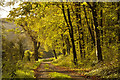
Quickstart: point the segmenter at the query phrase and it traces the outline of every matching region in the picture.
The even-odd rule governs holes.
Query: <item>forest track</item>
[[[103,80],[99,78],[94,76],[95,77],[85,76],[78,73],[76,72],[78,71],[69,70],[71,69],[61,67],[59,66],[55,66],[51,64],[51,61],[47,61],[49,62],[41,62],[41,64],[35,69],[34,70],[34,74],[35,72],[34,76],[35,76],[37,80],[101,80]],[[66,78],[64,79],[63,78],[61,79],[56,78],[58,79],[56,79],[49,76],[49,73],[53,73],[54,72],[61,73],[65,74],[69,76],[71,76],[71,78],[67,79]]]

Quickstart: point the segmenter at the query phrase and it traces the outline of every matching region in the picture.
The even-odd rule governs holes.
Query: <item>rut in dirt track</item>
[[[39,80],[44,79],[50,79],[51,78],[52,80],[52,77],[49,76],[49,73],[58,72],[56,73],[61,73],[71,76],[72,80],[102,80],[97,78],[91,78],[93,79],[89,78],[85,78],[87,77],[80,75],[82,74],[78,74],[76,71],[68,70],[68,69],[57,66],[52,65],[51,62],[43,62],[34,70],[36,79],[41,79]],[[63,78],[63,80],[64,80],[64,79]],[[68,79],[67,78],[67,80],[68,80]],[[71,79],[70,78],[70,80],[71,80]]]

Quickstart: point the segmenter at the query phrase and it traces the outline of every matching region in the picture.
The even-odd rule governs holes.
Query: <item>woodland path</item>
[[[35,72],[34,76],[35,76],[37,80],[102,80],[96,77],[90,77],[79,74],[74,70],[71,70],[71,69],[58,66],[55,66],[51,64],[51,61],[46,61],[48,62],[43,62],[35,69],[34,70],[34,74]],[[52,72],[62,73],[68,75],[72,77],[72,79],[70,78],[71,79],[66,79],[60,78],[62,79],[56,79],[49,76],[49,73],[54,73]]]

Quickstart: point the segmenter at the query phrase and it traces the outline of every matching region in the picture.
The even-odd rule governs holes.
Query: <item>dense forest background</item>
[[[119,75],[120,71],[120,2],[24,2],[20,4],[18,8],[15,8],[9,12],[8,18],[2,20],[3,25],[2,26],[2,61],[3,77],[16,77],[16,72],[23,66],[19,66],[32,61],[38,61],[42,58],[55,57],[56,62],[61,62],[60,64],[64,66],[79,68],[84,68],[88,67],[89,68],[93,67],[97,65],[97,66],[101,67],[109,65],[109,70],[113,70],[114,69],[115,71],[110,73],[114,73],[115,78],[116,77],[120,77]],[[58,57],[62,55],[62,60]]]

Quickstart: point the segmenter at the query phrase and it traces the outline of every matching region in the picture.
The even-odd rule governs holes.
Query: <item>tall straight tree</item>
[[[63,43],[63,50],[62,50],[64,57],[66,54],[65,43],[64,44],[65,40],[64,42],[64,37],[62,33],[61,35]]]
[[[67,19],[65,14],[64,5],[63,3],[62,5],[62,9],[65,21],[66,21],[67,25],[69,28],[69,32],[72,43],[73,55],[73,61],[76,66],[77,62],[77,56],[75,46],[75,42],[74,37],[73,28],[70,16],[70,11],[68,5],[67,6],[67,12],[68,16],[67,14],[68,20]]]
[[[75,3],[75,6],[76,6],[76,19],[77,20],[76,23],[77,23],[77,27],[78,27],[78,34],[79,34],[79,48],[80,48],[80,54],[82,59],[83,58],[83,53],[82,53],[82,44],[81,44],[81,38],[80,35],[81,35],[81,32],[82,30],[80,32],[80,26],[83,27],[81,26],[81,16],[79,12],[80,12],[80,9],[79,6],[80,6],[80,3]],[[79,13],[79,14],[78,14]],[[79,25],[80,25],[80,26]],[[82,28],[81,29],[82,29]],[[83,36],[83,35],[82,35]]]
[[[98,28],[97,15],[96,6],[97,8],[97,3],[95,2],[93,2],[93,7],[88,1],[87,3],[92,11],[93,19],[95,27],[95,42],[96,50],[96,54],[98,61],[102,61],[103,60],[102,55],[101,47],[100,42],[100,32]]]
[[[83,5],[85,16],[86,21],[88,26],[88,29],[92,38],[94,46],[95,44],[95,40],[94,33],[90,27],[90,25],[88,21],[86,9],[85,11],[85,5]]]
[[[101,8],[100,13],[100,19],[101,17],[100,21],[100,25],[102,29],[103,27],[103,10]],[[102,41],[101,39],[102,42],[101,43],[103,47],[103,30],[101,30]],[[100,3],[101,7],[103,6],[103,3]]]
[[[68,36],[66,34],[65,38],[66,37],[65,41],[67,48],[67,54],[70,55],[70,42]]]

